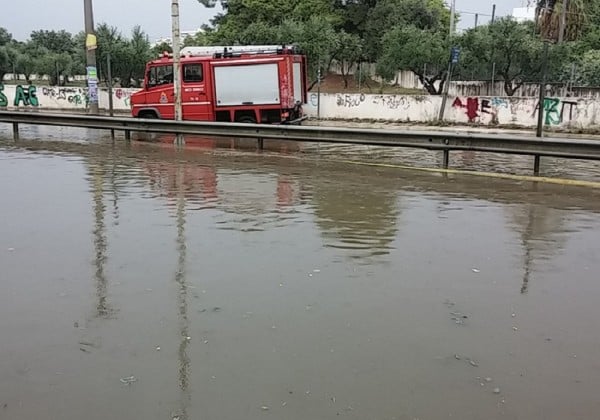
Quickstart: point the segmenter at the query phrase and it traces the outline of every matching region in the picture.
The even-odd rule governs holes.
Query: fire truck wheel
[[[238,118],[237,122],[242,123],[251,124],[255,124],[256,122],[255,118],[251,116],[247,115],[245,115]]]
[[[156,113],[152,111],[141,111],[139,115],[139,118],[148,119],[157,119],[158,117]]]

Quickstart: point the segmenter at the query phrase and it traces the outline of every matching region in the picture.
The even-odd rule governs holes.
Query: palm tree
[[[530,0],[528,5],[531,6],[535,5],[536,9],[535,19],[537,29],[543,39],[558,41],[561,25],[561,19],[566,4],[566,20],[563,40],[570,41],[577,39],[581,34],[587,22],[586,15],[590,8],[590,0]]]

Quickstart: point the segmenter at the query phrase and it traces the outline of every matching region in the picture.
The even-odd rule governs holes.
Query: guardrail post
[[[444,149],[443,152],[443,169],[448,169],[449,165],[450,152],[448,149]]]
[[[125,130],[124,132],[125,136],[125,140],[129,141],[130,139],[131,141],[131,131],[129,130]]]
[[[258,148],[259,150],[263,150],[264,148],[264,139],[259,137],[258,140]]]
[[[535,155],[534,158],[534,176],[539,176],[540,170],[540,162],[541,158],[540,155]]]
[[[13,122],[13,137],[15,141],[19,140],[19,129],[18,124],[17,122]]]

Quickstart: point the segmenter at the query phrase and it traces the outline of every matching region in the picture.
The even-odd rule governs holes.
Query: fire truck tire
[[[158,118],[157,114],[153,111],[141,111],[139,114],[139,118],[148,119],[156,119]]]
[[[236,122],[250,124],[254,124],[256,123],[256,119],[254,117],[247,115],[246,115],[239,117]]]

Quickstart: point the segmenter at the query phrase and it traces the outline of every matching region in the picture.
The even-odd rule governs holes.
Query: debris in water
[[[125,377],[120,379],[120,381],[121,383],[129,385],[133,383],[138,381],[138,379],[134,376],[128,376],[130,377]]]
[[[457,354],[455,354],[454,357],[456,360],[461,360],[461,357]]]
[[[547,342],[553,341],[552,340],[552,338],[549,338],[549,337],[544,340]]]
[[[287,404],[287,402],[283,402],[282,405],[282,407],[285,407]]]
[[[336,398],[335,397],[331,397],[331,401],[335,404],[336,402]]]
[[[512,327],[513,331],[518,331],[518,328],[515,326]]]
[[[500,388],[496,387],[498,388],[494,388],[493,392],[495,393],[493,394],[500,394]]]
[[[474,268],[472,269],[473,273],[480,273],[480,270],[476,268]]]
[[[309,277],[313,277],[313,274],[311,273],[308,274]]]
[[[268,411],[269,409],[269,407],[267,406],[261,406],[261,409],[264,411]]]
[[[80,347],[80,350],[85,353],[91,353],[91,351],[82,347]]]
[[[190,335],[189,337],[188,335],[186,338],[187,341],[190,341],[191,339]]]
[[[492,382],[492,378],[491,377],[487,377],[486,376],[485,381],[489,383]]]
[[[15,250],[15,248],[14,248],[10,247],[12,248],[8,248],[9,253],[10,252],[14,252]]]
[[[445,299],[443,303],[450,308],[454,306],[455,304],[455,303],[450,301],[449,299]]]
[[[517,316],[515,315],[517,314],[513,313],[511,315],[513,318]]]
[[[160,351],[161,349],[160,345],[159,347],[158,345],[156,348],[156,351]]]
[[[314,269],[313,272],[315,273],[319,273],[322,271],[319,269]]]
[[[76,320],[76,322],[74,322],[74,328],[79,328],[79,324]]]
[[[468,361],[470,365],[474,367],[478,367],[479,366],[478,363],[470,359]]]

